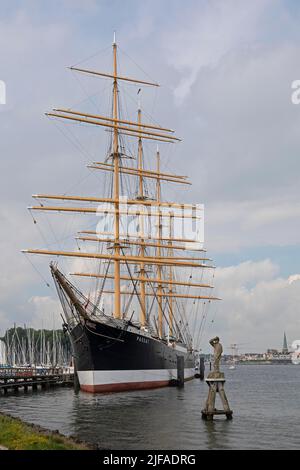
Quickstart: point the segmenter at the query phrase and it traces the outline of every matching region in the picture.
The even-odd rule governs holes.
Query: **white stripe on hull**
[[[151,370],[121,370],[99,371],[95,370],[83,371],[78,371],[79,382],[82,389],[91,392],[131,390],[145,388],[153,388],[168,385],[170,380],[177,378],[177,369],[155,369]],[[186,380],[194,377],[195,371],[193,368],[186,368],[184,371],[184,376]]]

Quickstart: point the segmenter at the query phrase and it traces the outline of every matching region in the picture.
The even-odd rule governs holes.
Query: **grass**
[[[0,414],[0,444],[10,450],[88,450],[88,447],[73,440],[63,436],[58,433],[45,430],[35,425],[27,424],[18,419],[6,415]]]

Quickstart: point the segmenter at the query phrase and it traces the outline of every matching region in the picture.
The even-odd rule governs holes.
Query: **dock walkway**
[[[0,394],[7,394],[9,390],[18,391],[22,388],[26,392],[30,386],[33,390],[42,389],[46,389],[52,386],[69,386],[74,384],[74,373],[68,368],[0,368]]]

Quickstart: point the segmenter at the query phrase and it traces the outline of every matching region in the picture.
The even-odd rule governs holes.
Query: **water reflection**
[[[209,421],[205,422],[205,431],[204,435],[205,439],[205,444],[207,444],[203,446],[210,450],[217,449],[226,449],[230,448],[230,438],[229,440],[230,427],[233,421],[226,420],[223,418],[219,418],[214,421]]]

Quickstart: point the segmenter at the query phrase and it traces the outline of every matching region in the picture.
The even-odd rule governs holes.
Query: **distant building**
[[[267,349],[267,354],[270,355],[277,355],[281,353],[276,349]]]
[[[286,334],[284,331],[283,343],[282,354],[288,354],[289,351],[288,350],[287,341]]]

